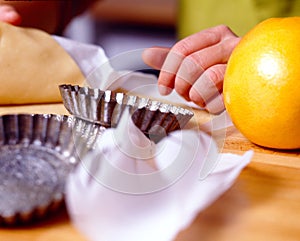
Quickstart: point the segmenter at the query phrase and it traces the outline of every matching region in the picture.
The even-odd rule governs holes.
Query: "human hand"
[[[226,68],[226,64],[234,48],[240,40],[226,25],[221,25],[201,31],[186,38],[176,43],[172,48],[154,47],[145,50],[142,57],[145,63],[154,68],[161,70],[158,80],[158,84],[159,92],[163,95],[167,95],[171,93],[173,89],[188,101],[192,101],[199,106],[204,108],[211,113],[219,113],[225,108],[224,105],[222,92],[223,86],[223,81]]]

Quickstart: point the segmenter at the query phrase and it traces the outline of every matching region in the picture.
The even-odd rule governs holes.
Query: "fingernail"
[[[219,95],[218,95],[209,102],[207,103],[205,109],[206,107],[207,111],[213,114],[218,114],[224,110],[225,108],[223,98],[223,94]]]
[[[167,95],[169,95],[172,91],[172,89],[168,87],[162,85],[158,85],[158,89],[160,94],[164,96]]]

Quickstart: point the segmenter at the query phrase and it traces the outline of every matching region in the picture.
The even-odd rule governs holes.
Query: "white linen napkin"
[[[127,113],[122,116],[121,121],[117,128],[105,131],[99,142],[99,146],[94,153],[84,158],[68,179],[66,190],[66,203],[72,222],[91,241],[134,241],[139,240],[148,241],[172,241],[180,231],[190,225],[199,212],[208,206],[230,188],[243,168],[249,163],[253,155],[252,150],[241,156],[232,154],[221,154],[218,149],[212,137],[198,130],[184,130],[173,132],[157,144],[152,143],[133,124]],[[176,104],[182,104],[192,107],[197,107],[185,101],[174,92],[171,96],[161,97],[156,88],[156,76],[135,72],[147,68],[141,61],[141,50],[124,53],[109,60],[101,47],[79,43],[74,41],[55,36],[54,37],[75,60],[87,78],[87,85],[94,88],[107,89],[125,88],[131,93],[146,95]],[[233,124],[225,112],[206,124],[211,130],[222,129]]]
[[[102,137],[95,152],[84,158],[75,171],[68,178],[66,192],[66,203],[74,225],[90,240],[97,241],[136,241],[140,240],[147,241],[172,241],[179,232],[191,224],[198,213],[214,201],[231,186],[240,172],[249,162],[252,156],[252,151],[248,152],[241,156],[229,154],[220,154],[212,138],[206,134],[190,130],[175,131],[156,145],[147,139],[139,129],[133,124],[129,115],[124,114],[117,128],[107,130]],[[206,162],[210,162],[218,164],[208,173],[202,173],[208,171],[202,169]]]

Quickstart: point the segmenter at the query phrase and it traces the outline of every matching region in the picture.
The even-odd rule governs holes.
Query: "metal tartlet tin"
[[[63,202],[64,198],[64,189],[66,178],[69,173],[75,166],[83,155],[92,150],[97,139],[103,131],[100,127],[75,118],[61,115],[20,114],[6,115],[0,116],[0,225],[11,225],[27,223],[45,216],[50,212],[57,210]]]
[[[138,128],[146,135],[156,141],[158,141],[169,133],[175,130],[182,129],[193,116],[193,112],[182,107],[164,103],[154,100],[131,95],[127,95],[123,93],[115,92],[109,90],[105,91],[99,89],[95,89],[87,87],[81,87],[77,85],[60,85],[59,87],[65,108],[67,109],[70,114],[82,119],[97,123],[105,127],[112,127],[116,126],[123,112],[124,108],[129,107],[131,112],[133,121]]]

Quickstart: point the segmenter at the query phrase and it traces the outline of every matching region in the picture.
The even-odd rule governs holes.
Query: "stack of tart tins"
[[[59,87],[65,108],[67,109],[70,114],[78,118],[89,121],[93,123],[97,123],[104,127],[115,127],[118,123],[123,112],[124,108],[129,108],[132,115],[132,119],[136,126],[148,137],[156,142],[173,131],[182,129],[193,116],[193,112],[187,109],[177,106],[160,102],[149,98],[144,98],[132,95],[128,95],[123,93],[115,92],[109,90],[105,91],[99,89],[95,89],[87,87],[82,87],[75,85],[60,85]]]
[[[80,160],[81,157],[94,148],[94,146],[98,138],[104,130],[98,125],[87,123],[84,121],[71,117],[60,115],[18,114],[13,115],[6,115],[0,116],[0,225],[11,225],[27,223],[40,218],[44,217],[51,212],[58,209],[63,202],[64,198],[65,183],[67,176]]]
[[[13,114],[0,116],[0,225],[10,225],[27,224],[47,216],[59,208],[64,201],[65,183],[69,174],[83,158],[97,146],[97,142],[107,128],[116,127],[123,113],[125,108],[129,108],[134,123],[147,137],[156,142],[171,132],[183,128],[193,116],[193,112],[184,108],[141,97],[116,92],[69,85],[60,85],[59,88],[66,108],[72,116],[48,114]]]

